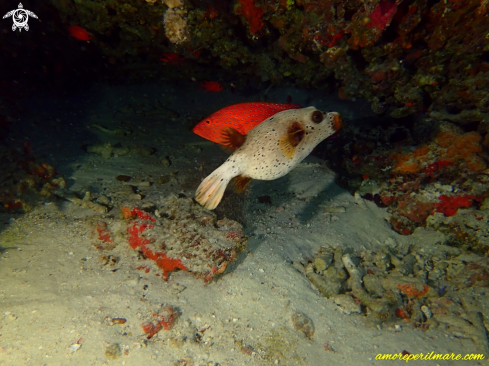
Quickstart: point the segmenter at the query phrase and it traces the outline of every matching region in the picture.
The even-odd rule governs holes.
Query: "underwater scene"
[[[0,365],[240,366],[245,365],[487,365],[489,346],[489,0],[14,0],[0,1],[0,305]]]

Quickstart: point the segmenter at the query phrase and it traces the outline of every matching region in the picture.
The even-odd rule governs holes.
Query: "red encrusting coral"
[[[140,224],[134,223],[133,226],[128,227],[127,230],[130,235],[129,238],[129,244],[133,249],[142,248],[147,244],[151,243],[148,239],[140,237],[138,233],[142,233],[148,228],[152,228],[153,226],[152,225],[144,224]]]
[[[254,0],[239,0],[239,6],[237,12],[244,16],[249,22],[250,28],[251,33],[255,34],[262,29],[264,25],[262,19],[263,14],[263,10],[255,5]]]
[[[147,339],[151,339],[160,329],[161,331],[161,325],[158,327],[154,324],[151,322],[146,322],[141,325],[144,332],[147,336]]]
[[[187,269],[182,262],[181,259],[177,259],[168,257],[165,253],[154,253],[159,257],[155,260],[159,268],[163,269],[163,278],[167,278],[170,272],[175,271],[173,270],[179,269],[187,271]]]
[[[136,207],[131,210],[130,208],[126,207],[121,207],[121,211],[124,218],[132,218],[136,217],[143,220],[149,220],[154,222],[156,221],[152,216]]]
[[[315,34],[312,38],[314,42],[321,45],[322,46],[326,46],[329,48],[334,47],[338,41],[342,39],[345,33],[341,30],[337,30],[333,27],[330,28],[326,34]]]
[[[19,208],[23,206],[23,205],[22,201],[12,201],[5,203],[3,206],[8,210],[14,210]]]
[[[187,270],[181,260],[182,259],[169,258],[165,252],[156,252],[147,246],[152,243],[149,239],[139,236],[147,229],[152,229],[155,225],[136,223],[128,227],[127,230],[129,234],[129,245],[134,249],[139,249],[144,256],[149,259],[155,261],[159,268],[163,270],[162,278],[167,279],[170,272],[171,272],[177,269]],[[155,219],[148,214],[142,211],[137,207],[129,211],[126,207],[122,208],[124,217],[126,217],[128,211],[131,213],[131,217],[137,217],[144,220],[156,221]]]
[[[406,309],[402,308],[399,308],[395,310],[395,315],[400,318],[405,320],[409,320],[410,318],[410,317],[407,312]]]
[[[422,285],[423,289],[419,291],[415,283],[407,283],[409,284],[398,285],[398,289],[404,294],[410,298],[416,298],[424,296],[429,292],[430,288],[428,285]]]
[[[436,211],[443,213],[447,217],[452,216],[456,214],[459,208],[463,207],[467,208],[471,206],[474,200],[480,201],[478,200],[482,199],[472,195],[452,196],[441,195],[439,198],[441,202],[436,203],[437,208]]]
[[[169,306],[164,309],[164,314],[153,314],[154,317],[159,318],[152,321],[145,322],[141,325],[147,339],[150,339],[157,333],[162,329],[167,330],[171,330],[178,316],[178,312],[173,309],[175,308]]]
[[[178,315],[178,312],[173,309],[173,307],[167,307],[166,310],[167,315],[159,315],[160,319],[159,322],[163,327],[164,330],[170,330],[173,326],[176,319]]]
[[[428,165],[424,170],[425,174],[433,177],[434,174],[438,172],[441,169],[448,166],[453,165],[453,163],[448,161],[440,160],[438,160],[433,163]]]
[[[379,30],[384,30],[390,23],[394,15],[395,15],[397,6],[395,1],[384,0],[380,2],[377,6],[369,15],[371,22],[366,26],[369,28],[375,28]]]
[[[147,266],[140,266],[135,269],[140,270],[144,270],[145,273],[149,273],[150,272],[150,268]]]
[[[105,243],[113,243],[113,241],[109,231],[108,230],[107,225],[105,222],[101,222],[97,224],[97,230],[96,228],[98,235],[98,239]]]
[[[216,275],[221,273],[224,272],[227,266],[228,262],[224,262],[220,268],[214,266],[204,278],[204,282],[205,284],[211,281],[215,276]],[[234,258],[231,259],[234,260]]]

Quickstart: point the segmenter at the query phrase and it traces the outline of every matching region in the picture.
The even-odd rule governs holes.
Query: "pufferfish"
[[[220,202],[228,183],[235,177],[234,185],[238,191],[242,191],[252,179],[265,180],[273,180],[284,176],[302,161],[322,141],[336,132],[341,126],[341,119],[339,114],[335,112],[323,112],[312,106],[305,108],[282,111],[270,117],[244,135],[229,127],[222,130],[222,141],[236,149],[223,164],[202,181],[196,192],[196,200],[207,209],[214,209]]]

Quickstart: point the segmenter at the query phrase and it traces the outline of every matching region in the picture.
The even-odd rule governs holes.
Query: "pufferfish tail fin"
[[[232,171],[231,162],[227,161],[218,168],[202,181],[198,187],[196,193],[196,201],[209,210],[215,209],[222,199],[224,192],[228,184],[239,172]]]

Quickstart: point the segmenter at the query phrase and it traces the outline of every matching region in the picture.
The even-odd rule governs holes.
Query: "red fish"
[[[79,26],[70,26],[68,29],[70,36],[71,36],[79,40],[85,41],[89,41],[92,37],[93,36],[89,33],[83,28]]]
[[[162,61],[166,63],[177,65],[180,64],[185,61],[185,58],[184,58],[177,54],[170,52],[167,52],[163,53],[160,59]]]
[[[222,131],[224,128],[231,127],[243,135],[247,134],[249,131],[268,118],[277,113],[285,110],[303,108],[298,104],[285,104],[273,103],[249,102],[247,103],[241,103],[229,106],[219,110],[201,121],[193,128],[193,132],[202,137],[211,141],[221,144],[226,145],[222,138]]]
[[[200,89],[204,89],[205,91],[214,92],[218,92],[223,90],[224,88],[220,83],[213,81],[205,81],[200,83]]]

